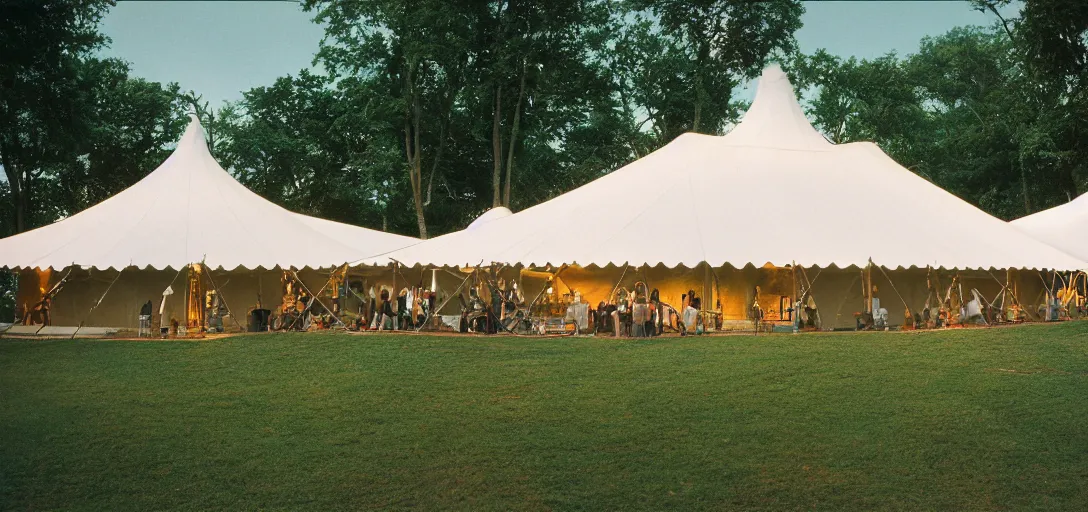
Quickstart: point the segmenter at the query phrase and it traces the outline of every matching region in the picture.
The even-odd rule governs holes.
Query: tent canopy
[[[155,170],[133,186],[84,211],[50,225],[0,240],[0,266],[15,268],[60,268],[75,264],[103,269],[128,267],[178,268],[202,261],[211,268],[329,267],[358,259],[362,255],[383,252],[415,243],[415,239],[295,214],[253,193],[230,176],[210,154],[199,121],[194,116],[173,153]]]
[[[1012,225],[1031,236],[1080,259],[1088,261],[1088,192],[1068,203],[1012,221]]]
[[[586,185],[508,217],[494,219],[475,228],[430,240],[388,254],[402,263],[462,266],[490,262],[539,266],[547,264],[696,266],[700,263],[746,265],[863,266],[870,260],[885,267],[1006,268],[1079,268],[1085,263],[1030,237],[898,165],[871,142],[832,145],[807,122],[786,75],[776,65],[764,70],[754,102],[740,124],[724,137],[687,133],[656,151]]]
[[[488,210],[472,221],[466,229],[468,230],[474,230],[492,221],[510,216],[514,213],[506,207],[498,206],[500,207],[494,207]]]

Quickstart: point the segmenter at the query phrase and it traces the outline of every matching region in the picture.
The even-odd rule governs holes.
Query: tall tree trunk
[[[514,148],[517,140],[522,106],[525,94],[527,73],[527,60],[523,59],[522,71],[519,88],[519,93],[515,108],[514,116],[511,128],[511,133],[508,148],[504,192],[503,201],[503,205],[509,208],[511,201],[511,193],[512,171],[514,164]]]
[[[30,190],[30,182],[24,182],[20,184],[18,195],[16,195],[16,187],[12,184],[11,190],[15,200],[16,210],[16,233],[21,233],[29,230],[30,202],[29,198]]]
[[[496,82],[495,89],[495,103],[493,117],[493,174],[492,178],[493,192],[493,200],[492,207],[497,207],[502,205],[501,189],[502,153],[501,124],[501,88]]]
[[[450,91],[448,91],[444,105],[444,110],[445,114],[441,123],[439,133],[439,144],[434,157],[428,179],[424,206],[428,206],[431,202],[435,175],[440,164],[446,144],[447,135],[452,119],[452,110],[456,94],[457,87],[451,85]]]
[[[697,91],[697,99],[695,104],[692,131],[697,133],[699,130],[701,118],[702,102],[702,95]]]
[[[695,85],[695,99],[693,123],[691,131],[698,133],[700,128],[702,108],[706,101],[706,94],[702,69],[703,69],[710,56],[710,49],[708,43],[703,43],[699,45],[696,62]],[[698,40],[704,40],[701,36]]]
[[[1027,172],[1022,161],[1020,163],[1020,174],[1025,211],[1024,215],[1030,215],[1032,212],[1029,190]]]
[[[413,74],[416,65],[414,61],[409,63],[405,84],[406,96],[409,100],[405,115],[404,125],[405,151],[417,222],[421,239],[427,239],[427,232],[423,206],[420,144],[420,133],[421,117],[418,90],[414,87]]]
[[[420,134],[421,130],[421,111],[419,95],[413,87],[414,151],[415,155],[414,176],[415,181],[413,192],[417,221],[419,229],[420,238],[425,240],[428,236],[423,207],[422,186],[422,167]]]
[[[5,145],[0,151],[0,163],[4,168],[15,209],[16,224],[15,229],[16,234],[24,232],[28,229],[29,207],[29,184],[23,178],[20,167],[14,164],[10,156],[11,147]]]

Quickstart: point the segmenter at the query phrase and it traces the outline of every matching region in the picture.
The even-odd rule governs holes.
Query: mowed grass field
[[[1088,322],[922,333],[864,333],[675,338],[653,340],[485,338],[379,335],[290,334],[241,337],[205,342],[47,341],[0,340],[0,510],[308,509],[313,510],[387,508],[490,510],[507,509],[709,509],[1088,510]]]

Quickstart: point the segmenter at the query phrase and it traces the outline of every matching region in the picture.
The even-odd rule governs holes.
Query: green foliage
[[[732,101],[732,91],[745,80],[758,76],[770,59],[781,59],[795,51],[794,33],[801,25],[800,18],[804,11],[802,2],[789,0],[758,2],[730,0],[637,0],[623,3],[628,7],[618,11],[618,25],[613,55],[608,58],[614,77],[614,83],[629,116],[643,119],[636,127],[641,131],[646,124],[655,136],[650,146],[660,146],[687,131],[719,134],[740,114]],[[656,148],[636,143],[640,154]]]
[[[108,42],[97,30],[97,23],[111,2],[104,0],[13,0],[0,4],[0,18],[6,21],[0,33],[0,125],[0,162],[8,182],[1,192],[12,208],[0,211],[0,233],[12,234],[45,224],[94,204],[119,191],[143,177],[165,158],[164,146],[176,140],[183,125],[182,105],[178,100],[178,87],[172,84],[165,86],[129,76],[128,66],[120,60],[93,58],[93,53]]]
[[[475,338],[438,336],[275,334],[203,342],[53,341],[0,341],[0,501],[6,509],[57,510],[287,509],[298,510],[416,509],[427,510],[694,510],[1084,510],[1088,505],[1088,452],[1084,448],[1088,385],[1087,322],[1054,325],[907,333],[844,333],[616,340],[609,338]]]
[[[345,97],[343,92],[334,88],[331,79],[302,70],[297,77],[281,77],[272,86],[256,88],[245,93],[243,101],[219,111],[220,161],[246,186],[268,199],[295,211],[382,230],[392,202],[407,202],[407,197],[392,195],[404,188],[402,174],[388,172],[402,163],[395,153],[391,155],[383,129],[376,126],[365,105],[357,110],[358,102]]]
[[[609,18],[605,2],[560,1],[538,2],[395,2],[360,0],[314,1],[305,3],[328,28],[318,58],[337,79],[336,87],[345,101],[366,106],[366,122],[375,129],[373,141],[383,155],[402,154],[401,165],[384,160],[386,176],[406,175],[407,180],[387,180],[391,184],[408,182],[420,235],[429,229],[440,233],[462,227],[491,204],[525,207],[581,183],[630,157],[621,147],[601,147],[601,143],[615,144],[619,113],[605,75],[592,56],[604,52],[604,36]]]
[[[873,60],[840,59],[821,51],[794,59],[793,66],[798,83],[810,93],[806,106],[817,127],[837,143],[871,139],[906,167],[996,216],[1011,219],[1062,203],[1088,190],[1088,146],[1083,142],[1088,113],[1075,77],[1059,78],[1056,69],[1041,72],[1047,61],[1024,50],[1030,35],[1017,20],[1004,20],[993,28],[958,27],[946,34],[923,39],[919,52],[901,59],[893,54]],[[1027,2],[1025,14],[1034,6]]]
[[[97,23],[110,3],[105,0],[12,0],[0,4],[0,19],[5,27],[0,32],[0,136],[0,161],[9,185],[8,192],[14,205],[14,218],[7,219],[7,232],[20,232],[50,220],[34,207],[45,197],[36,188],[36,182],[50,167],[65,163],[76,152],[75,147],[89,127],[79,121],[85,106],[79,102],[80,92],[78,79],[80,62],[107,41],[97,30]]]

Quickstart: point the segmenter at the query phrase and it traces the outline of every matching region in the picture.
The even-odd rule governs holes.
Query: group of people
[[[403,287],[395,296],[390,287],[382,286],[377,292],[373,286],[367,291],[367,297],[361,297],[362,303],[354,323],[355,330],[413,330],[425,324],[436,306],[436,293],[421,287]]]
[[[404,287],[395,296],[391,287],[382,285],[377,290],[373,285],[364,293],[362,281],[350,283],[345,279],[338,279],[330,283],[329,291],[321,301],[311,297],[307,290],[292,278],[285,276],[284,285],[285,293],[280,311],[272,325],[272,330],[308,330],[312,328],[325,328],[340,324],[355,330],[402,330],[413,329],[424,324],[434,310],[436,297],[435,293],[420,286]],[[353,310],[344,308],[341,303],[349,294],[355,296],[359,306]]]
[[[701,300],[692,289],[681,296],[682,305],[680,310],[671,305],[660,300],[660,293],[657,288],[647,292],[647,286],[642,282],[637,282],[632,291],[622,288],[617,289],[613,301],[600,301],[591,316],[594,320],[594,331],[598,333],[611,333],[617,337],[624,336],[641,337],[658,336],[669,330],[684,335],[705,333],[704,316],[700,314]]]

